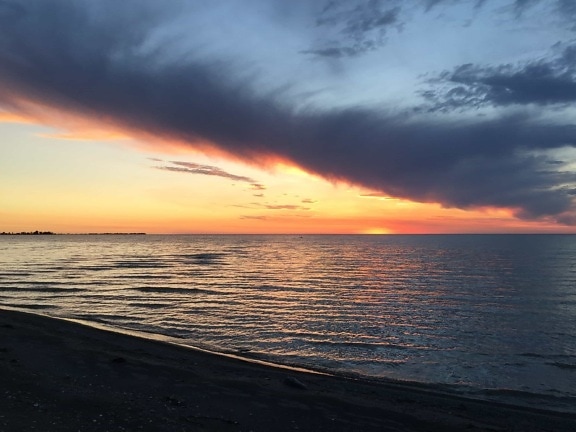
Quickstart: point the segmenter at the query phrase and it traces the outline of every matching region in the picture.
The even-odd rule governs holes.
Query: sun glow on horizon
[[[199,233],[374,234],[521,231],[550,232],[559,231],[558,226],[550,223],[516,220],[509,209],[482,209],[474,210],[446,209],[435,203],[425,204],[399,199],[344,183],[323,179],[289,162],[277,160],[264,167],[250,165],[218,153],[208,153],[179,141],[134,138],[114,128],[93,127],[81,122],[74,127],[59,131],[26,117],[2,112],[0,119],[0,131],[6,139],[0,144],[0,168],[4,179],[0,188],[2,203],[0,214],[0,230],[13,232],[41,230],[67,233],[98,232]]]
[[[393,232],[388,229],[384,228],[369,228],[360,232],[361,234],[378,235],[388,234],[392,234]]]

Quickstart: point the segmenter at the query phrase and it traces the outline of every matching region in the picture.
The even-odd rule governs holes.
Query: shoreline
[[[0,378],[4,384],[4,398],[0,399],[0,430],[83,431],[121,430],[178,431],[284,431],[295,430],[435,432],[468,430],[481,431],[570,431],[576,429],[576,414],[530,408],[448,394],[424,386],[349,378],[295,369],[234,355],[219,354],[166,341],[119,332],[78,322],[0,307]]]
[[[342,371],[334,371],[327,368],[291,363],[284,363],[279,359],[274,359],[256,352],[229,349],[220,351],[210,347],[184,343],[180,337],[167,335],[144,330],[138,330],[125,327],[118,327],[99,320],[92,321],[88,319],[63,317],[43,313],[41,309],[20,309],[16,306],[0,305],[0,311],[8,310],[71,323],[99,330],[113,334],[119,334],[146,340],[161,342],[181,348],[238,361],[289,371],[323,375],[354,381],[372,383],[378,385],[412,389],[448,397],[462,398],[479,402],[494,403],[527,409],[555,412],[576,416],[576,399],[566,396],[559,396],[543,393],[536,393],[513,389],[462,387],[453,384],[439,383],[430,383],[417,381],[403,380],[379,376],[370,376],[352,372]]]

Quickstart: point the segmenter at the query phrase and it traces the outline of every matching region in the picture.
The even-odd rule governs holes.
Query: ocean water
[[[387,235],[383,236],[193,235],[60,235],[56,236],[0,236],[0,304],[33,312],[165,336],[181,344],[273,362],[352,376],[417,383],[450,392],[576,412],[576,235]]]

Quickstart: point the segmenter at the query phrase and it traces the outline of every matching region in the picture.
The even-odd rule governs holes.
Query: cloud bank
[[[324,178],[360,185],[395,197],[459,208],[498,207],[511,209],[518,217],[533,219],[544,218],[567,224],[576,224],[574,194],[576,179],[569,160],[558,159],[557,150],[576,147],[576,124],[565,119],[576,101],[576,44],[568,42],[544,59],[506,65],[466,64],[439,74],[425,94],[427,102],[409,111],[357,106],[316,109],[293,105],[282,89],[274,93],[257,87],[253,73],[201,38],[202,28],[182,21],[182,16],[194,15],[201,2],[174,1],[170,2],[134,1],[0,0],[0,104],[13,111],[28,101],[110,123],[123,128],[186,142],[192,147],[208,142],[220,151],[252,164],[264,164],[276,158],[288,160]],[[447,7],[457,2],[445,0],[413,2],[376,1],[328,2],[313,14],[317,25],[335,28],[339,39],[333,44],[309,45],[310,49],[291,52],[305,62],[310,55],[339,58],[356,57],[381,46],[390,27],[404,24],[399,4],[433,10],[441,4]],[[178,163],[166,169],[230,177],[228,173]],[[504,2],[520,12],[540,4],[539,0]],[[574,16],[573,3],[559,0],[553,2],[555,10]],[[213,26],[219,27],[225,2],[213,2]],[[176,35],[176,29],[188,28],[189,48]],[[559,115],[547,115],[535,108],[553,108]],[[483,9],[493,2],[470,2]],[[249,7],[264,3],[254,0],[242,3]],[[280,0],[266,4],[287,8]],[[237,41],[226,40],[232,47]],[[482,117],[475,114],[482,107]]]

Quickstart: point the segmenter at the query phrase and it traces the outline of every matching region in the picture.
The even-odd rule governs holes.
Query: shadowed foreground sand
[[[576,416],[514,407],[447,396],[417,387],[367,382],[293,371],[250,363],[163,343],[100,330],[69,322],[14,311],[0,310],[0,431],[75,431],[171,431],[425,431],[576,431]]]

